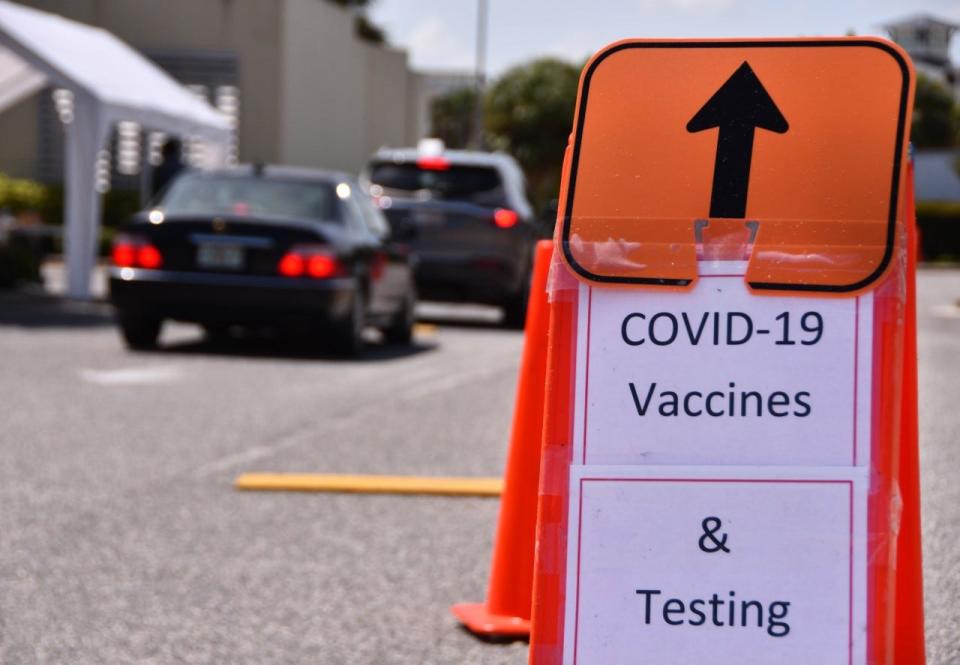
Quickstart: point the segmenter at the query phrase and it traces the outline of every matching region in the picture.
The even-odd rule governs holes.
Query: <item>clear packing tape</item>
[[[608,218],[587,216],[558,221],[558,240],[565,265],[582,280],[607,285],[644,285],[689,288],[697,281],[697,262],[704,260],[749,260],[746,281],[751,290],[848,295],[867,290],[889,269],[892,257],[895,222],[882,219],[866,220],[718,219]]]
[[[850,298],[870,292],[873,299],[872,384],[867,553],[867,616],[866,661],[869,665],[918,665],[923,662],[923,624],[920,558],[916,415],[916,350],[914,280],[916,244],[911,164],[907,170],[894,215],[870,220],[661,219],[565,217],[563,200],[556,229],[556,246],[548,286],[551,305],[550,339],[531,650],[531,664],[550,665],[564,662],[564,608],[569,599],[565,585],[569,507],[569,484],[573,445],[572,398],[576,373],[578,299],[584,282],[598,288],[634,289],[649,293],[690,291],[698,283],[698,265],[712,261],[746,262],[745,287],[757,298]]]

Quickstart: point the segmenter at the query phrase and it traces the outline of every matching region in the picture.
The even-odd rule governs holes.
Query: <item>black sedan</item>
[[[115,237],[110,272],[110,295],[124,339],[130,348],[149,348],[156,345],[164,318],[199,323],[212,335],[235,326],[280,328],[309,333],[349,355],[363,349],[363,329],[368,325],[379,327],[388,341],[404,343],[411,341],[416,296],[409,256],[403,246],[392,241],[388,221],[352,178],[338,173],[283,167],[238,167],[230,170],[186,173],[178,177],[153,207],[140,213]]]

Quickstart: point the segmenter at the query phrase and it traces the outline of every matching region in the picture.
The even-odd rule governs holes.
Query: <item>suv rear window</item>
[[[507,206],[506,197],[501,177],[498,171],[491,167],[453,164],[441,170],[434,168],[422,168],[415,163],[398,163],[390,161],[372,163],[370,171],[370,180],[373,185],[378,185],[384,189],[384,193],[397,197],[410,197],[426,195],[435,199],[464,201],[486,206]]]

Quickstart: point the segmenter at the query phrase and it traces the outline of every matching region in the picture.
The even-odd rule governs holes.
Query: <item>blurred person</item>
[[[182,157],[182,144],[179,139],[171,138],[165,142],[161,150],[161,162],[153,171],[151,192],[153,196],[164,190],[168,183],[176,177],[185,167]]]

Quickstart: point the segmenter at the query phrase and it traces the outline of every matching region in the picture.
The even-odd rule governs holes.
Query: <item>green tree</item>
[[[372,4],[372,0],[326,0],[334,4],[346,8],[366,9]]]
[[[381,45],[386,43],[386,33],[381,27],[375,24],[364,14],[360,14],[355,17],[354,27],[356,35],[361,39],[372,43]]]
[[[366,10],[372,5],[375,0],[327,0],[328,2],[345,8],[354,10],[355,14],[354,19],[354,30],[357,37],[365,41],[377,44],[386,44],[386,35],[384,30],[379,26],[370,21],[366,14]]]
[[[448,148],[458,149],[467,147],[471,138],[474,124],[474,107],[476,96],[475,90],[467,86],[437,97],[432,100],[430,109],[431,119],[431,132],[432,136],[442,139]]]
[[[527,177],[531,199],[538,210],[558,195],[564,150],[571,130],[581,67],[558,59],[544,58],[511,69],[502,75],[487,92],[485,102],[485,134],[489,147],[512,154],[520,163]]]
[[[917,76],[915,101],[911,129],[911,140],[916,147],[923,148],[950,147],[958,143],[958,117],[953,97],[948,89],[941,84],[921,74]]]

